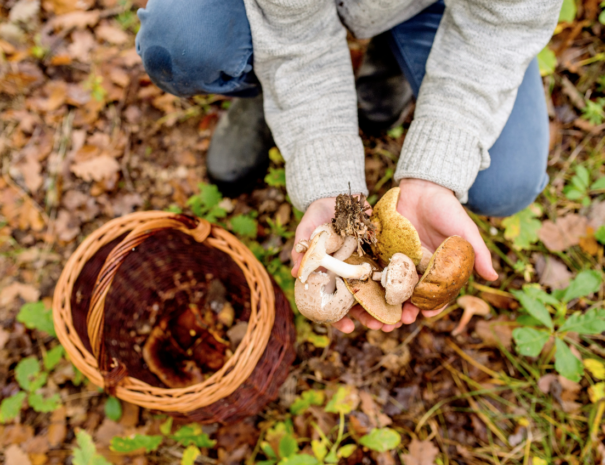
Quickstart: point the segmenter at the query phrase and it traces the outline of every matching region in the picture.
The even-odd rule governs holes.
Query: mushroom
[[[305,283],[296,279],[295,288],[295,299],[297,307],[301,314],[309,319],[319,323],[332,323],[341,320],[355,304],[356,300],[347,288],[341,277],[331,277],[327,273],[319,272],[312,272]],[[328,287],[332,285],[332,281],[335,282],[336,292],[330,291]]]
[[[317,235],[324,231],[328,236],[326,242],[326,253],[332,254],[341,248],[345,242],[345,238],[337,233],[336,232],[330,223],[326,223],[317,227],[310,236],[310,241]],[[295,245],[295,250],[300,253],[304,253],[309,247],[309,241],[305,240],[301,240]]]
[[[410,302],[422,310],[433,310],[441,308],[455,298],[461,289],[467,282],[473,270],[475,253],[471,244],[460,236],[450,236],[437,249],[431,258],[424,273],[415,288]]]
[[[396,324],[401,320],[402,310],[402,305],[391,305],[385,299],[385,292],[383,287],[377,282],[373,280],[362,281],[351,279],[345,279],[345,284],[354,297],[370,315],[385,324]],[[369,265],[374,270],[379,270],[378,265],[366,255],[362,257],[354,254],[345,261],[349,264],[359,266],[363,264]]]
[[[329,236],[324,230],[314,237],[310,245],[301,262],[298,274],[298,278],[305,284],[309,275],[319,267],[323,267],[333,272],[339,277],[351,279],[364,280],[368,278],[372,271],[371,267],[366,263],[355,266],[339,260],[329,255],[326,251],[326,242]]]
[[[475,315],[487,316],[490,312],[490,307],[485,301],[477,297],[470,295],[465,295],[457,298],[457,303],[464,311],[462,316],[456,328],[451,332],[452,336],[460,335],[471,319]]]
[[[432,254],[426,247],[422,246],[422,257],[420,261],[416,267],[419,274],[424,274],[432,256]]]
[[[164,384],[170,388],[184,388],[203,381],[203,376],[201,371],[197,365],[192,360],[183,360],[184,354],[181,349],[175,342],[171,334],[167,329],[167,319],[160,322],[151,332],[143,348],[142,354],[144,359],[148,366],[150,371],[156,375]]]
[[[419,279],[414,263],[410,258],[400,253],[395,253],[392,257],[388,266],[381,272],[374,272],[372,278],[375,281],[380,281],[386,291],[385,296],[387,303],[393,305],[400,305],[410,298]]]
[[[397,205],[400,189],[397,187],[389,190],[380,200],[373,209],[371,220],[375,227],[376,241],[372,246],[373,253],[379,260],[384,267],[388,264],[392,256],[396,253],[401,253],[411,258],[416,266],[422,260],[422,247],[418,233],[409,220],[397,212]]]

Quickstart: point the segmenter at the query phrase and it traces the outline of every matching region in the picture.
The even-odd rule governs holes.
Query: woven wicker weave
[[[58,336],[74,364],[95,384],[105,388],[124,400],[147,408],[169,412],[175,416],[185,416],[196,421],[229,423],[259,412],[268,402],[276,397],[278,389],[285,379],[294,357],[293,343],[295,335],[289,305],[283,294],[251,252],[233,236],[222,229],[197,218],[163,212],[142,212],[112,220],[87,238],[70,258],[58,282],[53,303],[54,322]],[[162,301],[162,311],[182,304],[199,291],[196,286],[211,275],[219,279],[228,289],[230,301],[239,319],[249,323],[245,337],[223,367],[203,382],[186,388],[169,389],[147,368],[140,354],[135,351],[137,328],[154,321],[157,302]]]

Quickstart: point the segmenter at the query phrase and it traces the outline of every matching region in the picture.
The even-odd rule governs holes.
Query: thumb
[[[296,278],[298,273],[298,269],[301,261],[304,254],[300,253],[295,250],[296,245],[302,240],[308,240],[313,232],[315,228],[315,226],[312,221],[306,220],[305,220],[304,216],[297,228],[296,231],[294,243],[295,245],[291,253],[293,265],[293,268],[291,272],[292,276]]]
[[[499,278],[493,267],[491,254],[482,238],[476,225],[472,222],[472,227],[469,228],[464,237],[472,246],[475,252],[475,269],[481,277],[489,281],[493,281]]]

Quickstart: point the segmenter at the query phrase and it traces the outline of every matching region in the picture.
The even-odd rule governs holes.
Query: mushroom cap
[[[385,324],[396,324],[401,320],[402,312],[402,305],[389,305],[385,299],[385,292],[383,287],[377,282],[370,279],[366,281],[353,280],[345,279],[345,284],[354,297],[370,315]],[[359,265],[365,263],[370,264],[374,270],[379,270],[378,266],[373,260],[366,256],[360,257],[354,253],[344,262],[354,265]]]
[[[334,229],[331,223],[326,223],[319,226],[315,229],[311,235],[310,239],[312,240],[315,236],[322,232],[326,232],[328,236],[326,240],[326,254],[332,254],[341,248],[344,244],[345,238],[339,235]]]
[[[315,236],[311,242],[301,262],[298,273],[298,277],[303,283],[307,281],[308,276],[319,267],[322,259],[326,254],[326,242],[328,238],[328,234],[326,232],[322,231]]]
[[[478,297],[470,295],[465,295],[459,297],[456,302],[464,311],[467,311],[473,315],[480,315],[484,316],[490,314],[490,309],[489,304],[482,299]]]
[[[184,388],[203,381],[203,376],[201,370],[191,360],[183,360],[184,354],[180,353],[169,332],[165,331],[165,325],[158,324],[152,330],[143,348],[142,354],[144,359],[148,366],[150,371],[156,375],[164,384],[170,388]]]
[[[386,267],[394,253],[401,253],[411,258],[415,265],[419,264],[422,257],[422,247],[418,233],[410,221],[399,213],[396,209],[400,191],[400,187],[396,187],[389,190],[379,201],[374,208],[372,213],[371,220],[376,227],[376,243],[372,245],[373,252],[379,259],[382,265]]]
[[[354,305],[357,302],[340,277],[335,277],[336,287],[334,294],[324,293],[324,289],[330,280],[329,274],[321,272],[312,272],[305,283],[297,279],[295,283],[295,301],[298,309],[302,315],[311,320],[320,323],[332,323],[338,321],[343,318]]]
[[[412,260],[404,254],[396,253],[392,257],[388,267],[383,270],[381,281],[382,286],[386,289],[385,298],[388,304],[393,305],[400,305],[410,298],[419,279],[415,266]]]
[[[411,303],[423,310],[434,310],[442,307],[454,299],[472,274],[475,256],[473,248],[469,242],[459,236],[451,236],[440,245],[432,256],[425,272],[417,285],[411,298]]]

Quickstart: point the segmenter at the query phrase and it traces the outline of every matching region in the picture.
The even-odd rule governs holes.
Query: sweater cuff
[[[349,184],[351,193],[368,195],[365,179],[364,149],[360,137],[351,135],[333,135],[302,142],[288,151],[291,155],[286,160],[286,186],[293,206],[304,212],[312,202],[321,198],[334,197],[343,193],[349,193]]]
[[[454,192],[461,203],[466,203],[468,199],[468,191],[474,182],[478,171],[488,168],[490,163],[488,151],[483,148],[479,138],[447,121],[420,118],[413,121],[406,136],[394,178],[397,183],[403,178],[416,178],[430,181],[450,189]]]

